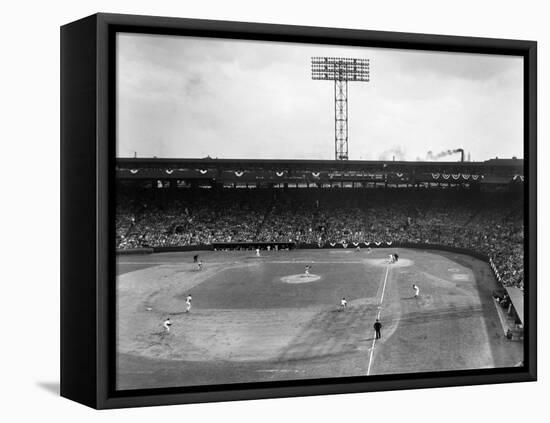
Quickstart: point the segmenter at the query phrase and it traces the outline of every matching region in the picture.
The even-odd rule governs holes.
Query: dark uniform
[[[377,339],[381,338],[381,333],[380,331],[382,327],[382,325],[378,319],[377,319],[375,323],[374,324],[375,334],[375,338]]]

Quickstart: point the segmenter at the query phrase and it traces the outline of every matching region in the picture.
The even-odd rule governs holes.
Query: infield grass
[[[502,329],[491,295],[497,284],[488,265],[474,258],[459,254],[408,249],[338,250],[263,251],[260,258],[253,251],[231,252],[198,252],[204,264],[200,272],[193,263],[194,252],[123,256],[117,257],[117,389],[134,389],[349,376],[504,367],[511,367],[524,358],[522,342],[511,342],[502,337]],[[383,326],[381,339],[374,341],[372,324],[379,313]],[[173,324],[170,333],[163,333],[162,322],[169,316]],[[386,257],[396,251],[400,258],[398,264],[387,264]],[[190,293],[193,297],[191,313],[185,313],[185,298]],[[345,311],[338,311],[341,297],[346,297],[349,305]],[[413,297],[412,283],[420,287],[420,298]],[[309,277],[304,274],[307,263],[312,266]]]

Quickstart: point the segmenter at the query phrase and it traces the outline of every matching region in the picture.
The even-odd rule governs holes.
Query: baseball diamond
[[[117,389],[134,389],[299,379],[505,367],[514,366],[524,358],[522,342],[511,342],[502,335],[503,328],[492,295],[498,284],[489,264],[467,255],[437,250],[379,248],[359,251],[324,249],[315,250],[263,251],[260,258],[251,251],[200,251],[205,267],[201,272],[193,264],[194,251],[161,253],[149,255],[119,255],[117,262]],[[383,323],[380,339],[375,341],[372,324],[378,315]],[[193,310],[185,314],[186,295],[193,295]],[[162,329],[162,322],[168,316],[173,324],[168,334]],[[421,287],[421,295],[415,299],[411,286],[414,282]],[[398,253],[399,261],[390,265],[387,259],[389,253]],[[344,296],[349,307],[339,312],[339,301]],[[312,265],[311,276],[304,276],[304,262]]]

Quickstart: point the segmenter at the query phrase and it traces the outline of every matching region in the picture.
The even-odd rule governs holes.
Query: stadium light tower
[[[369,59],[326,57],[312,57],[311,63],[312,75],[312,80],[334,80],[335,108],[335,160],[348,160],[348,81],[369,82]]]

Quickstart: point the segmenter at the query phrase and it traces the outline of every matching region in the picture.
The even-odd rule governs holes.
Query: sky
[[[311,80],[311,56],[324,56],[370,59],[370,82],[349,82],[348,106],[349,160],[429,160],[443,151],[463,148],[474,162],[495,158],[523,157],[523,61],[522,57],[289,43],[141,34],[119,33],[117,41],[117,157],[216,158],[281,159],[334,159],[334,82]],[[438,160],[459,160],[459,155],[442,156]]]

